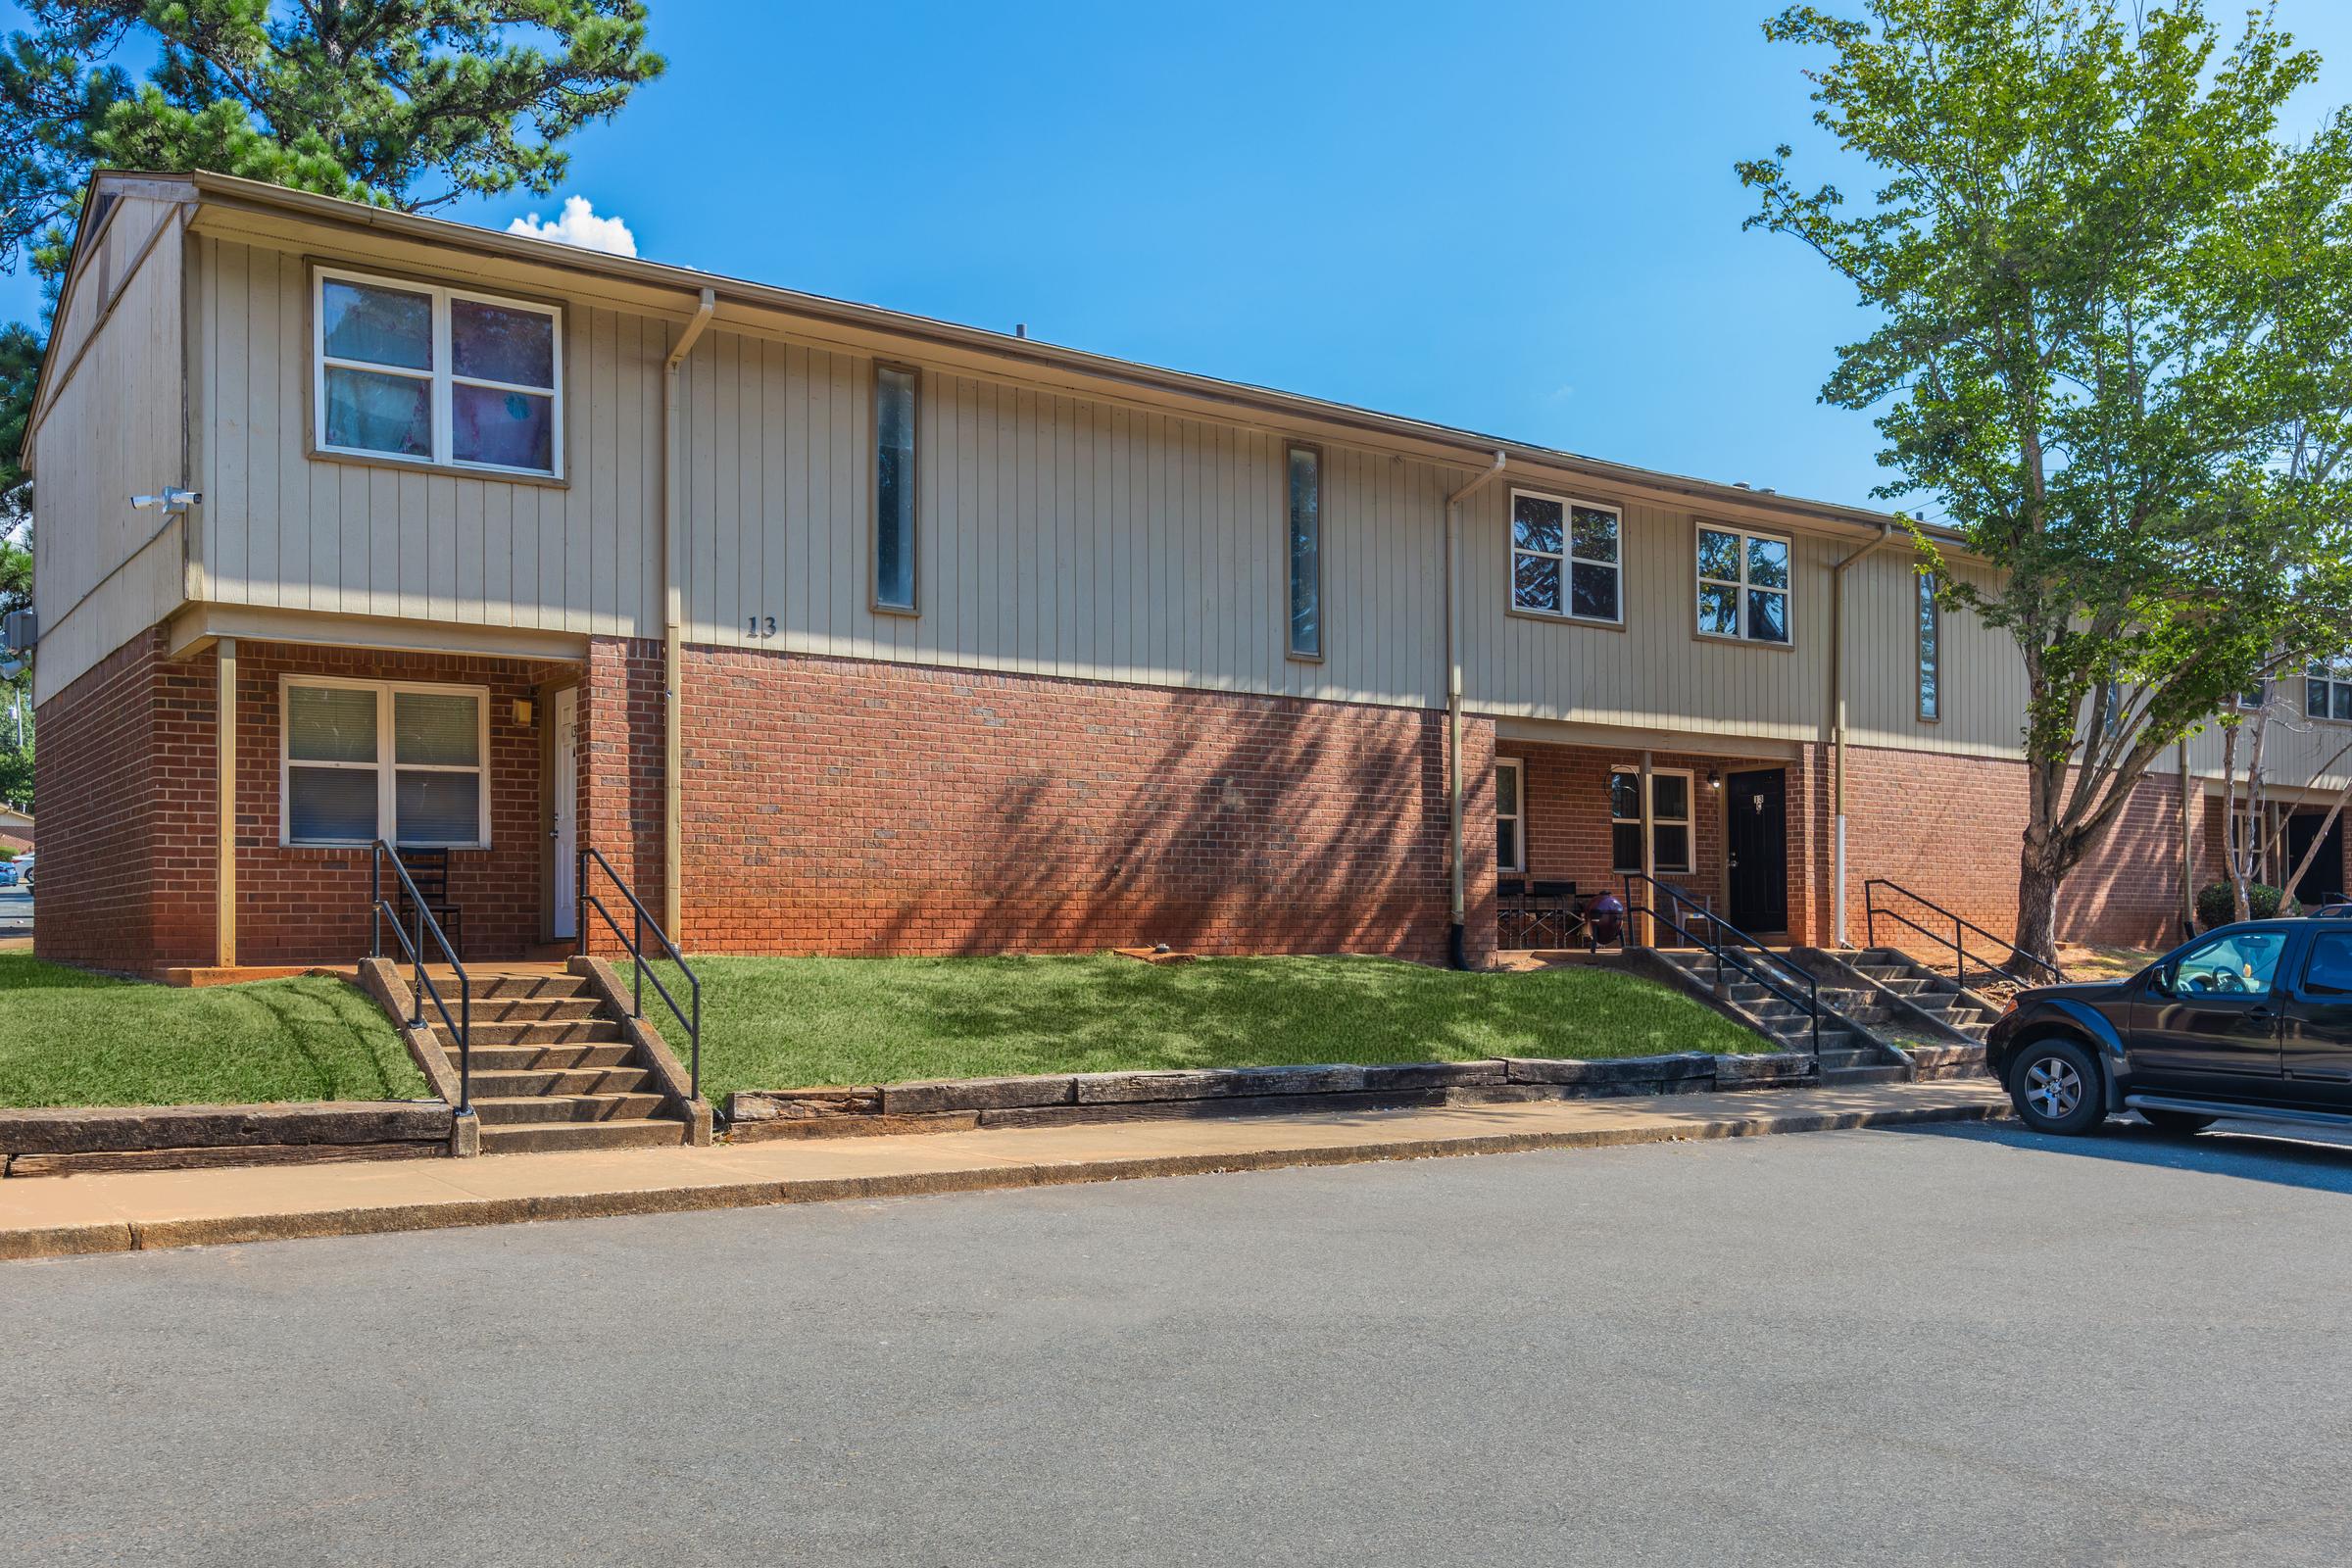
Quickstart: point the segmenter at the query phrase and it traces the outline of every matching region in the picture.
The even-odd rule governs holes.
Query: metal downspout
[[[1843,583],[1848,569],[1888,542],[1894,531],[1893,522],[1881,523],[1879,536],[1833,564],[1830,665],[1832,724],[1833,776],[1833,945],[1841,949],[1849,946],[1846,910],[1847,856],[1846,777],[1847,729],[1845,677],[1843,660]]]
[[[1445,505],[1444,568],[1445,634],[1447,691],[1447,782],[1449,832],[1450,896],[1447,955],[1450,967],[1466,970],[1465,914],[1465,860],[1462,822],[1463,785],[1461,761],[1463,684],[1457,630],[1458,505],[1505,471],[1507,453],[1497,450],[1491,466],[1447,497]]]
[[[680,482],[678,389],[680,368],[705,331],[715,310],[715,292],[707,286],[700,291],[698,307],[664,364],[662,380],[663,470],[661,528],[662,547],[664,719],[663,730],[663,927],[673,941],[682,941],[682,612],[681,571],[677,527]],[[579,939],[587,941],[584,926]]]

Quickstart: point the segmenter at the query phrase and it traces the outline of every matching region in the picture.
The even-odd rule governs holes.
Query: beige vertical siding
[[[159,513],[132,510],[130,497],[185,482],[182,411],[182,234],[169,204],[124,198],[67,311],[76,333],[51,360],[50,403],[33,437],[39,526],[34,530],[35,571],[43,637],[36,666],[36,700],[45,700],[178,604],[182,585],[181,523]]]
[[[1920,557],[1900,536],[1849,569],[1846,582],[1848,714],[1849,732],[1854,745],[2013,759],[2022,757],[2026,687],[2023,662],[2011,633],[1987,626],[1969,610],[1946,608],[1941,614],[1940,719],[1932,723],[1919,719],[1917,590]],[[1987,589],[1993,579],[1980,568],[1962,567],[1959,580]]]
[[[203,427],[201,560],[205,596],[220,602],[605,634],[658,635],[660,619],[654,597],[660,492],[660,368],[669,341],[664,322],[577,303],[564,317],[565,482],[559,485],[315,459],[309,455],[310,368],[307,263],[295,254],[199,237],[194,393]]]
[[[1510,479],[1494,481],[1466,504],[1462,535],[1463,646],[1468,702],[1475,710],[1504,715],[1788,740],[1820,738],[1828,682],[1828,567],[1839,544],[1801,533],[1792,537],[1791,644],[1786,648],[1698,637],[1696,623],[1695,549],[1698,520],[1692,514],[1638,505],[1621,508],[1623,628],[1505,613],[1510,601]],[[1616,498],[1526,480],[1516,487],[1615,506]]]
[[[1324,514],[1326,659],[1318,664],[1286,658],[1284,441],[1277,435],[938,371],[922,374],[918,409],[918,615],[886,614],[872,609],[872,361],[811,346],[716,330],[686,369],[683,544],[687,638],[700,642],[1077,677],[1422,705],[1436,701],[1441,666],[1437,471],[1369,453],[1326,450]]]

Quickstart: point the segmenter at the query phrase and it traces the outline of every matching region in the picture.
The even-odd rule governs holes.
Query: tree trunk
[[[2017,925],[2012,956],[2036,959],[2056,965],[2056,898],[2064,872],[2038,853],[2030,842],[2021,856]],[[2014,965],[2025,978],[2027,966]]]

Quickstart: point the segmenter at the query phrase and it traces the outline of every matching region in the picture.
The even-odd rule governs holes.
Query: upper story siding
[[[43,698],[173,610],[183,598],[184,518],[130,507],[130,497],[188,484],[187,413],[180,381],[185,238],[180,207],[169,200],[124,194],[110,204],[81,247],[79,287],[65,301],[55,323],[26,444],[37,482],[38,524],[33,534],[36,590],[43,634],[36,668],[36,701]]]
[[[490,250],[349,218],[125,199],[69,293],[51,374],[76,332],[93,342],[38,435],[44,693],[186,602],[407,621],[655,638],[663,634],[662,364],[689,320],[691,293],[604,274],[593,261],[552,247]],[[1296,424],[1264,405],[1123,389],[937,345],[914,328],[864,330],[730,299],[685,362],[680,383],[676,582],[684,637],[693,643],[1429,708],[1446,700],[1444,499],[1483,469],[1471,455],[1337,428],[1308,405]],[[1458,632],[1467,707],[1505,719],[1788,745],[1831,736],[1833,567],[1872,535],[1769,498],[1523,453],[1460,512]],[[323,457],[312,451],[311,270],[319,263],[545,301],[563,307],[564,472],[555,482]],[[1915,556],[1899,535],[1854,564],[1844,580],[1842,657],[1849,735],[1855,744],[2016,758],[2025,685],[2014,646],[1962,612],[1943,614],[1940,718],[1919,716]],[[1621,510],[1623,625],[1603,626],[1510,613],[1509,515],[1514,486]],[[878,612],[872,596],[873,380],[877,360],[917,368],[917,614]],[[1697,530],[1706,523],[1763,529],[1790,541],[1790,643],[1786,649],[1699,637],[1694,607]],[[1286,657],[1285,448],[1298,439],[1323,455],[1322,659]],[[2278,726],[2274,776],[2319,769],[2339,726]],[[127,509],[126,496],[174,481],[206,493],[184,528]]]

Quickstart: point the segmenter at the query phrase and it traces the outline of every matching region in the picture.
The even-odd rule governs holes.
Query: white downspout
[[[1843,658],[1843,582],[1848,569],[1888,542],[1894,531],[1894,523],[1882,523],[1877,537],[1833,564],[1830,661],[1831,668],[1832,735],[1834,760],[1833,813],[1833,946],[1841,949],[1849,947],[1847,918],[1846,696]]]
[[[665,362],[662,385],[663,432],[663,484],[661,520],[662,572],[664,672],[663,838],[663,927],[671,940],[682,944],[682,754],[680,729],[682,714],[682,573],[677,533],[680,482],[678,389],[680,368],[705,331],[715,310],[715,292],[707,286],[701,290],[697,309]]]
[[[1445,505],[1444,560],[1445,650],[1446,667],[1450,893],[1448,944],[1448,959],[1454,968],[1467,968],[1465,942],[1465,859],[1463,836],[1462,722],[1463,681],[1457,632],[1457,565],[1458,544],[1457,512],[1459,504],[1504,472],[1508,456],[1498,449],[1490,467],[1446,497]]]

